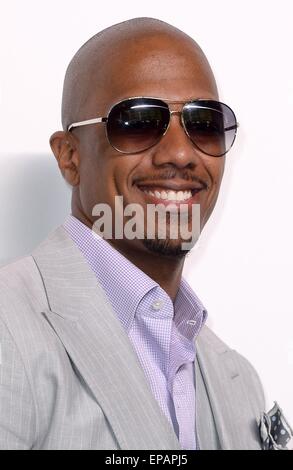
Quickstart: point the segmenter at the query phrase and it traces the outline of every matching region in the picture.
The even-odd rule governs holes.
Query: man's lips
[[[189,204],[198,202],[199,198],[197,194],[207,187],[198,183],[193,183],[173,181],[156,182],[152,181],[153,182],[145,182],[136,184],[137,188],[144,193],[145,198],[151,203],[156,204],[160,203],[165,205],[172,204]]]

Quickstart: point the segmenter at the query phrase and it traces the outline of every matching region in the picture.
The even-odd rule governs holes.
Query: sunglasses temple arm
[[[100,117],[92,119],[91,119],[84,121],[72,123],[72,124],[68,126],[67,131],[70,131],[72,128],[77,127],[83,126],[91,124],[99,123],[103,122],[107,122],[107,117]]]

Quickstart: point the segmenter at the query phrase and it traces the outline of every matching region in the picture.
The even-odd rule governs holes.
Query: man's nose
[[[167,163],[171,163],[179,168],[184,168],[188,166],[192,168],[196,166],[200,159],[199,151],[196,148],[186,133],[181,120],[181,114],[178,112],[173,112],[170,119],[170,123],[166,133],[161,139],[159,143],[154,148],[153,159],[153,163],[156,167]]]

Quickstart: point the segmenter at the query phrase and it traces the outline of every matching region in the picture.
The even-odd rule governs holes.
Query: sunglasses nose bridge
[[[182,109],[180,110],[169,110],[170,114],[169,126],[171,120],[172,114],[179,115],[180,119],[180,122],[181,126],[184,130],[187,136],[189,137],[189,135],[187,131],[185,126],[183,114]]]
[[[171,110],[169,106],[169,121],[167,126],[161,138],[165,136],[169,130],[171,125],[171,118],[173,114],[179,116],[180,124],[183,129],[186,137],[187,135],[188,140],[192,142],[192,141],[188,132],[185,125],[183,112],[183,108],[182,105],[180,110]]]
[[[183,128],[187,136],[189,137],[186,131],[185,126],[183,121],[183,117],[182,110],[171,110],[169,106],[169,118],[167,127],[166,127],[164,132],[161,137],[161,138],[165,136],[169,130],[171,123],[171,119],[173,114],[178,115],[179,115],[180,119],[180,124]]]
[[[173,114],[178,115],[179,115],[181,124],[184,128],[183,121],[182,110],[173,110],[168,111],[170,112],[170,120]]]
[[[174,111],[170,110],[170,115],[175,114],[181,114],[181,110],[175,111],[177,110],[172,110]]]

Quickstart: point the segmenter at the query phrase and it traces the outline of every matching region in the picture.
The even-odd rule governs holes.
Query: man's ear
[[[80,183],[79,168],[80,158],[74,139],[70,136],[64,131],[57,131],[50,137],[49,142],[53,153],[58,163],[58,165],[65,180],[72,186],[76,186]]]

